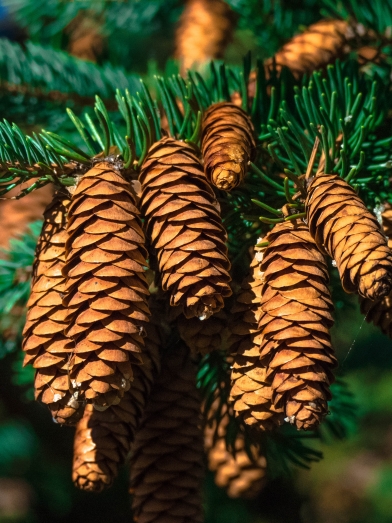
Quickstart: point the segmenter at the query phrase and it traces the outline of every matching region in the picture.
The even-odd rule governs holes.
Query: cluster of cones
[[[327,254],[335,262],[345,291],[358,293],[367,316],[391,335],[389,315],[392,286],[392,254],[378,222],[346,181],[325,172],[307,180],[305,207],[306,220],[291,217],[289,212],[256,246],[249,276],[244,280],[228,319],[223,305],[231,293],[227,237],[213,188],[229,191],[244,182],[248,165],[255,152],[254,130],[248,114],[231,102],[215,103],[204,115],[201,146],[204,165],[194,147],[172,138],[162,138],[150,148],[140,173],[141,194],[135,195],[119,161],[111,157],[95,161],[68,195],[59,190],[44,213],[44,224],[37,248],[23,346],[26,362],[36,368],[35,397],[47,405],[57,423],[76,425],[73,474],[74,484],[83,489],[97,492],[110,485],[129,453],[134,514],[139,523],[158,521],[160,516],[174,522],[202,522],[201,498],[203,427],[193,354],[204,354],[221,347],[228,334],[232,371],[231,398],[219,424],[214,424],[215,403],[211,406],[204,432],[208,460],[219,485],[226,486],[231,496],[257,494],[265,482],[266,461],[255,446],[248,452],[242,432],[234,443],[235,455],[228,452],[225,442],[227,425],[233,414],[254,432],[273,430],[285,421],[302,430],[314,429],[326,415],[336,361],[330,340],[333,306],[328,286]],[[153,294],[146,276],[147,258],[173,310],[170,315]],[[162,324],[168,317],[180,336],[168,344]]]

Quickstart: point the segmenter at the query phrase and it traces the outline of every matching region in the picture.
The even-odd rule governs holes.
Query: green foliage
[[[0,38],[0,89],[4,92],[14,92],[54,101],[72,99],[80,105],[93,104],[95,95],[105,99],[115,98],[115,88],[136,90],[139,84],[136,76],[126,73],[123,68],[117,67],[107,64],[100,66],[75,58],[64,52],[30,42],[26,42],[23,47],[6,39]],[[77,5],[78,2],[72,3],[60,2],[64,5]]]
[[[338,2],[330,0],[321,0],[325,7],[321,11],[324,15],[336,18],[341,18],[361,24],[368,30],[370,29],[374,31],[379,35],[389,38],[391,37],[392,21],[392,4],[387,0],[339,0]]]
[[[21,335],[25,320],[24,309],[30,293],[30,284],[36,244],[43,223],[39,221],[32,223],[29,227],[29,231],[17,238],[11,239],[9,249],[2,252],[0,259],[0,308],[1,312],[0,321],[0,358],[2,358],[7,354],[14,351],[20,347]]]

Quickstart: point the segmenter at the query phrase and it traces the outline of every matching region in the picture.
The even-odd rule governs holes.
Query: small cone
[[[72,55],[81,59],[96,62],[101,55],[105,47],[102,25],[96,17],[89,17],[85,11],[79,13],[67,26],[65,31],[69,36],[68,52]]]
[[[262,316],[258,324],[262,330],[259,338],[261,363],[267,366],[267,379],[271,381],[272,393],[272,400],[276,408],[284,408],[287,421],[304,430],[315,428],[326,414],[328,410],[327,401],[331,398],[329,386],[333,379],[332,369],[336,364],[336,359],[333,353],[329,330],[333,323],[332,313],[333,307],[328,287],[328,269],[323,256],[319,251],[306,226],[302,221],[278,223],[268,235],[269,245],[266,249],[260,268],[264,273],[265,280],[261,302]]]
[[[264,274],[260,269],[265,248],[256,248],[256,252],[250,267],[250,272],[243,282],[232,310],[232,315],[229,321],[230,336],[228,341],[233,360],[231,380],[232,386],[230,397],[235,414],[241,418],[246,424],[257,428],[262,431],[271,431],[283,422],[283,407],[275,408],[272,402],[272,390],[267,378],[267,368],[260,363],[261,328],[259,325],[263,317],[261,306],[262,291],[264,283]]]
[[[389,295],[376,302],[364,298],[360,298],[361,312],[366,315],[366,321],[372,323],[380,328],[382,332],[392,338],[392,291]],[[392,250],[392,209],[387,209],[382,214],[382,223],[384,232],[388,240],[388,247]]]
[[[183,74],[190,68],[201,64],[212,59],[222,58],[226,48],[232,39],[235,25],[235,15],[226,2],[219,0],[188,0],[176,31],[176,46],[175,57],[180,60]]]
[[[346,21],[340,20],[322,20],[310,26],[305,32],[294,37],[277,52],[274,58],[278,69],[284,66],[288,67],[297,78],[306,73],[311,73],[316,70],[326,66],[345,54],[349,49],[348,45],[349,41],[354,35],[353,29]],[[272,65],[273,59],[268,59],[265,64],[268,66]]]
[[[132,508],[135,520],[139,523],[164,522],[177,523],[201,523],[203,519],[201,492],[203,477],[203,436],[201,428],[199,392],[196,388],[196,368],[189,358],[188,350],[182,346],[177,349],[169,349],[163,358],[161,374],[153,389],[148,404],[144,421],[136,436],[130,465],[131,475],[131,492],[133,496]]]
[[[222,346],[226,327],[227,317],[225,312],[222,310],[213,316],[201,322],[198,318],[187,319],[182,315],[178,318],[177,323],[178,330],[181,337],[193,354],[199,354],[204,355],[215,350],[219,350]]]
[[[392,289],[392,253],[388,247],[386,239],[377,220],[367,209],[365,205],[350,185],[338,175],[322,174],[314,177],[308,188],[308,195],[305,204],[309,229],[319,248],[323,252],[327,252],[335,262],[338,269],[344,290],[349,293],[357,292],[363,297],[372,300],[377,300],[389,294]]]
[[[226,440],[226,433],[230,420],[230,416],[226,406],[222,412],[223,416],[218,427],[214,415],[217,407],[213,404],[209,412],[209,416],[210,423],[206,424],[204,432],[204,440],[208,461],[208,467],[214,474],[216,484],[227,491],[228,496],[232,498],[255,498],[262,490],[265,484],[267,463],[265,457],[261,455],[258,449],[254,445],[248,449],[253,459],[249,455],[246,448],[244,434],[239,431],[235,440],[233,452],[227,451]],[[214,401],[219,403],[219,399]]]
[[[146,263],[146,251],[144,247],[144,237],[139,216],[129,184],[122,176],[113,164],[102,161],[87,172],[76,187],[68,213],[67,230],[69,237],[66,244],[67,260],[62,272],[67,278],[63,303],[68,309],[69,326],[65,332],[73,341],[73,351],[70,374],[72,385],[83,399],[99,408],[106,408],[113,404],[118,404],[133,379],[133,364],[141,364],[144,330],[144,324],[148,321],[149,311],[147,303],[149,292],[144,270]]]
[[[217,312],[223,307],[223,299],[231,294],[229,273],[230,265],[225,244],[227,237],[221,221],[219,206],[202,170],[201,164],[191,146],[171,138],[163,138],[152,146],[143,165],[140,177],[142,187],[141,202],[141,211],[146,219],[147,233],[157,258],[162,281],[162,289],[170,293],[170,305],[179,307],[188,319],[194,317],[205,319]]]
[[[73,424],[84,414],[81,404],[69,389],[68,366],[69,358],[72,352],[72,342],[65,336],[64,331],[67,324],[66,319],[67,311],[63,308],[61,296],[65,289],[65,279],[61,273],[65,262],[65,244],[67,236],[65,229],[66,215],[70,202],[67,196],[57,191],[53,200],[44,211],[44,222],[37,246],[35,256],[30,297],[27,305],[28,309],[26,322],[23,334],[23,349],[25,353],[24,365],[31,364],[36,369],[35,384],[35,398],[48,405],[55,420],[63,424]]]
[[[129,390],[124,395],[119,405],[114,405],[103,411],[95,410],[91,404],[86,406],[85,412],[83,417],[77,426],[74,442],[73,479],[75,486],[83,490],[99,492],[111,485],[118,473],[119,466],[123,464],[130,451],[137,429],[140,424],[146,401],[151,389],[153,381],[158,374],[160,363],[160,348],[162,344],[161,332],[157,325],[150,323],[146,325],[147,336],[145,342],[144,363],[139,366],[135,366],[134,379]]]
[[[204,117],[202,132],[202,149],[204,160],[204,168],[208,180],[219,189],[229,191],[233,189],[243,182],[248,168],[248,164],[255,151],[254,129],[250,117],[239,107],[232,103],[222,102],[213,105],[208,109]]]

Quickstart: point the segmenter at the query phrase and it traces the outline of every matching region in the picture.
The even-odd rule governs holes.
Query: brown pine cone
[[[372,323],[380,328],[382,332],[392,338],[392,291],[389,295],[376,302],[365,298],[360,298],[361,311],[366,317],[367,322]],[[392,209],[387,209],[382,214],[382,222],[384,233],[388,240],[388,247],[392,250]]]
[[[31,288],[31,293],[27,306],[28,307],[26,324],[23,333],[23,349],[25,353],[24,365],[31,364],[36,369],[35,382],[35,398],[47,404],[55,421],[64,424],[75,424],[83,414],[83,409],[77,397],[69,390],[68,367],[69,357],[72,352],[72,343],[64,334],[67,312],[62,303],[62,294],[65,288],[65,279],[61,273],[65,262],[65,244],[67,237],[65,229],[66,215],[70,202],[67,196],[58,191],[44,213],[44,222],[36,249]]]
[[[189,358],[189,352],[184,345],[174,349],[169,349],[163,358],[161,374],[154,387],[149,400],[144,421],[136,436],[130,465],[131,473],[131,487],[130,491],[133,496],[132,508],[135,520],[139,523],[165,522],[176,523],[201,523],[203,519],[201,492],[203,476],[203,436],[201,428],[199,392],[196,388],[196,368]]]
[[[219,189],[229,191],[235,188],[244,181],[250,159],[254,156],[255,147],[254,130],[250,117],[239,107],[232,103],[222,102],[212,105],[205,113],[202,130],[202,149],[204,160],[204,168],[208,180]]]
[[[125,460],[128,455],[135,437],[135,433],[141,421],[147,399],[154,380],[158,374],[160,366],[160,348],[162,344],[161,330],[156,324],[150,323],[146,325],[147,336],[145,340],[145,350],[143,356],[144,361],[143,365],[135,366],[133,383],[118,405],[113,405],[103,411],[98,411],[91,405],[87,405],[82,420],[77,424],[74,442],[73,479],[76,487],[88,491],[99,492],[110,486],[117,475],[119,467]]]
[[[214,350],[219,350],[222,346],[226,327],[227,317],[225,312],[222,310],[213,316],[201,322],[198,318],[187,319],[181,314],[177,321],[177,328],[182,339],[193,354],[200,354],[204,355]]]
[[[144,247],[144,237],[139,216],[129,184],[112,163],[101,161],[87,172],[76,187],[68,213],[67,230],[69,237],[66,244],[66,263],[62,272],[67,278],[63,303],[68,309],[69,326],[65,332],[73,341],[73,352],[70,373],[72,385],[86,401],[98,408],[105,408],[120,401],[133,378],[133,364],[140,364],[143,345],[144,327],[149,315],[147,300],[149,294],[147,281],[143,269],[146,265],[146,251]]]
[[[213,59],[222,58],[226,48],[232,39],[235,26],[235,15],[226,2],[219,0],[188,0],[178,25],[176,33],[176,44],[175,57],[180,60],[183,73],[192,67],[202,64],[207,61]]]
[[[309,229],[319,248],[323,252],[327,252],[335,262],[338,269],[344,290],[349,293],[358,292],[362,297],[377,300],[389,294],[392,289],[392,253],[388,247],[386,239],[377,220],[367,209],[365,205],[350,185],[338,175],[328,174],[322,174],[313,178],[308,188],[308,194],[305,204]]]
[[[163,290],[170,292],[170,305],[179,307],[187,318],[197,317],[205,320],[223,307],[223,299],[231,294],[229,273],[230,265],[225,244],[227,236],[222,224],[219,206],[203,172],[200,162],[191,146],[171,138],[163,138],[152,146],[142,168],[140,179],[142,185],[141,210],[146,219],[147,233],[157,257]]]
[[[272,403],[272,390],[267,378],[267,370],[260,362],[260,344],[262,339],[260,323],[262,318],[261,301],[264,278],[264,274],[260,269],[265,248],[256,248],[256,252],[251,264],[249,275],[244,279],[231,312],[231,317],[229,321],[230,335],[228,342],[230,352],[233,358],[232,373],[231,377],[232,385],[230,397],[236,416],[240,417],[247,425],[251,425],[263,431],[271,431],[283,422],[283,407],[275,408]]]
[[[226,433],[230,418],[227,408],[222,411],[223,416],[218,427],[214,417],[216,408],[213,402],[210,410],[209,417],[210,423],[207,423],[204,430],[204,442],[208,460],[208,467],[214,474],[216,484],[227,491],[228,496],[232,498],[254,498],[260,493],[265,484],[265,480],[267,463],[265,458],[255,446],[250,446],[249,451],[253,459],[248,454],[243,433],[239,432],[235,440],[234,447],[234,453],[227,450],[226,443]]]
[[[286,416],[285,420],[296,425],[297,429],[312,429],[316,427],[328,411],[327,401],[331,398],[329,386],[333,379],[332,369],[336,364],[336,359],[333,353],[329,330],[333,323],[333,306],[328,287],[329,276],[326,263],[304,223],[298,220],[278,223],[268,235],[269,246],[265,250],[264,258],[261,265],[265,280],[261,302],[262,317],[258,324],[261,329],[260,361],[268,368],[267,379],[271,381],[273,403],[276,408],[284,408]]]
[[[305,32],[294,37],[277,52],[274,58],[278,69],[284,66],[288,67],[297,78],[306,73],[310,74],[315,70],[319,69],[333,62],[338,58],[344,56],[349,49],[348,45],[349,41],[354,35],[353,29],[346,21],[340,20],[322,20],[310,26]],[[266,60],[266,66],[272,65],[272,59]]]

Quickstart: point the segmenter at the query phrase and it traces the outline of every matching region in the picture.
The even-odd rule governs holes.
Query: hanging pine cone
[[[143,354],[144,364],[134,368],[134,379],[130,388],[124,395],[119,405],[114,405],[103,411],[98,411],[91,405],[87,405],[82,420],[77,424],[74,444],[73,477],[74,485],[83,490],[99,492],[110,486],[117,475],[119,466],[123,464],[131,448],[136,432],[141,420],[147,398],[150,392],[153,381],[158,374],[160,366],[160,348],[162,344],[161,331],[157,324],[149,323],[146,327],[147,336],[145,340],[145,350]]]
[[[206,319],[223,308],[223,299],[231,294],[229,270],[230,266],[225,243],[227,239],[221,220],[219,206],[202,170],[201,164],[191,146],[171,138],[163,138],[152,146],[143,165],[140,180],[142,185],[141,210],[146,219],[148,233],[152,246],[155,250],[162,280],[162,289],[170,292],[170,304],[181,308],[187,318],[195,317]]]
[[[23,334],[23,349],[25,353],[24,365],[31,364],[36,369],[35,384],[35,398],[48,405],[55,420],[60,423],[73,424],[83,415],[83,409],[79,400],[69,390],[68,369],[69,357],[72,351],[72,342],[64,335],[67,311],[63,308],[61,296],[65,288],[65,279],[61,272],[65,262],[65,244],[67,236],[65,229],[67,208],[69,207],[69,199],[58,191],[44,213],[44,222],[37,246],[35,256],[30,297],[28,303],[27,319]]]
[[[265,480],[267,463],[265,457],[261,455],[259,451],[253,444],[247,449],[244,434],[239,431],[235,440],[233,452],[229,451],[226,444],[226,433],[230,420],[229,412],[225,406],[222,412],[223,415],[218,427],[215,418],[218,399],[212,405],[208,416],[210,423],[206,424],[204,432],[204,440],[208,461],[208,467],[214,474],[216,484],[227,491],[228,496],[232,498],[254,498],[260,493],[265,484]],[[253,458],[252,460],[247,451],[248,450]]]
[[[103,161],[98,163],[84,175],[74,192],[68,214],[67,229],[69,237],[66,244],[66,263],[62,272],[67,278],[65,296],[63,302],[68,309],[69,326],[66,333],[73,341],[73,353],[70,374],[72,385],[86,401],[98,408],[105,408],[120,401],[133,378],[133,364],[141,364],[144,330],[143,326],[148,319],[149,311],[147,303],[148,287],[143,268],[146,264],[146,253],[139,215],[129,186],[113,164]]]
[[[265,250],[264,257],[260,267],[264,274],[265,281],[261,301],[262,316],[259,322],[261,330],[260,361],[268,368],[267,377],[272,383],[272,399],[276,408],[284,408],[287,420],[299,429],[311,429],[317,426],[328,411],[327,401],[331,398],[329,386],[333,379],[332,369],[337,363],[332,349],[329,330],[333,323],[332,313],[333,307],[328,287],[328,269],[323,256],[319,251],[306,226],[302,221],[278,223],[268,235],[269,246]]]
[[[309,185],[307,199],[305,203],[307,214],[307,220],[310,232],[322,252],[327,252],[335,262],[338,269],[344,290],[349,293],[357,292],[362,296],[371,300],[377,300],[389,294],[392,289],[392,255],[377,220],[367,209],[352,187],[338,175],[322,174],[314,177]]]
[[[175,57],[180,60],[182,72],[186,72],[190,68],[212,59],[222,58],[226,48],[232,39],[235,25],[235,15],[226,2],[219,0],[189,0],[186,4],[185,9],[180,19],[176,34],[176,46]]]
[[[264,273],[260,270],[260,266],[265,248],[256,249],[256,254],[252,261],[249,274],[243,281],[235,303],[231,311],[232,315],[229,322],[230,334],[228,342],[233,359],[232,372],[232,386],[230,397],[236,415],[240,417],[248,425],[252,425],[263,431],[270,431],[283,422],[283,407],[275,408],[272,403],[272,389],[267,380],[267,370],[260,362],[260,345],[262,338],[259,324],[262,318],[261,303],[262,290],[264,283]]]
[[[274,59],[278,68],[284,66],[288,67],[297,78],[306,73],[311,74],[314,70],[319,69],[333,62],[338,58],[344,56],[349,49],[348,45],[349,41],[354,35],[353,29],[346,21],[340,20],[322,20],[310,26],[305,32],[294,37],[277,52]],[[271,65],[273,60],[270,59],[265,62],[267,66]]]
[[[187,319],[182,315],[178,318],[177,323],[178,330],[181,337],[193,354],[200,354],[204,355],[214,350],[218,350],[222,347],[224,335],[226,327],[227,318],[225,312],[222,310],[213,316],[201,322],[198,318]]]
[[[250,117],[239,107],[232,103],[222,102],[213,105],[208,109],[204,116],[202,132],[202,148],[205,172],[209,181],[219,189],[229,191],[233,189],[243,182],[248,168],[248,164],[255,151],[254,129]]]
[[[183,346],[176,349],[169,349],[163,358],[161,374],[156,383],[151,394],[142,426],[136,435],[133,454],[130,465],[131,473],[131,492],[133,496],[133,503],[132,507],[135,520],[139,523],[148,523],[162,521],[181,523],[201,523],[203,519],[201,493],[203,474],[202,454],[203,450],[203,437],[200,425],[200,397],[195,383],[196,368],[189,358],[189,351]]]
[[[372,323],[380,328],[382,332],[392,338],[392,291],[389,295],[384,297],[378,301],[373,301],[364,298],[360,298],[361,311],[366,317],[367,322]],[[388,246],[392,251],[392,209],[387,209],[382,214],[382,222],[384,233],[388,239]]]

